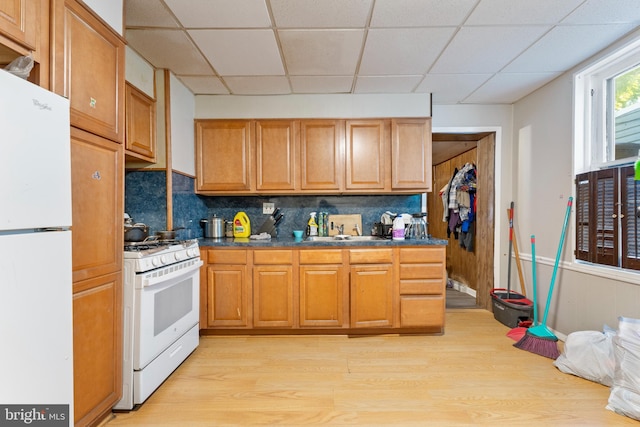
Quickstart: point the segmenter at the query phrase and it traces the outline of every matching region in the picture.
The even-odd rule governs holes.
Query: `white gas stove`
[[[197,347],[199,342],[199,271],[201,264],[198,240],[162,241],[155,240],[133,243],[125,243],[124,253],[123,320],[123,398],[114,406],[115,410],[130,410],[145,401],[153,392]]]
[[[124,255],[125,263],[137,273],[144,272],[186,260],[199,257],[199,248],[197,239],[176,241],[150,240],[139,242],[126,242],[124,248]]]

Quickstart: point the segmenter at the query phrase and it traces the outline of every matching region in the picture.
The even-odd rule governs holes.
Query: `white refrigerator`
[[[0,69],[0,338],[2,353],[0,357],[0,425],[73,426],[73,354],[71,228],[71,190],[69,100]]]

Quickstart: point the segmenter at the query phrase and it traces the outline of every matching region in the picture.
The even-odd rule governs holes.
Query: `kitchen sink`
[[[308,242],[341,242],[345,243],[354,242],[366,242],[370,241],[381,242],[388,242],[391,240],[375,236],[362,236],[340,235],[334,236],[310,236],[305,239]]]

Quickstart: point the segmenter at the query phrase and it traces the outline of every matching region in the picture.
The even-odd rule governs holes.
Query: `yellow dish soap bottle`
[[[251,234],[250,221],[246,213],[241,211],[236,214],[234,218],[233,225],[233,234],[235,238],[248,238]]]

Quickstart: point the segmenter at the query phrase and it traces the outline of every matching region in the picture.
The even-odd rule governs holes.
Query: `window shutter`
[[[590,194],[590,188],[589,173],[584,173],[576,176],[576,201],[575,205],[576,219],[576,250],[575,255],[577,260],[590,261],[589,256],[589,231],[589,213],[590,211],[589,206],[591,201]]]
[[[640,269],[640,220],[638,208],[640,207],[640,181],[634,181],[634,169],[632,165],[621,169],[621,178],[622,222],[622,267],[636,270]]]
[[[614,266],[618,266],[618,217],[617,212],[618,192],[617,169],[606,169],[591,173],[591,190],[590,195],[594,202],[595,211],[590,218],[592,228],[591,236],[595,236],[590,245],[591,261],[596,263]]]

